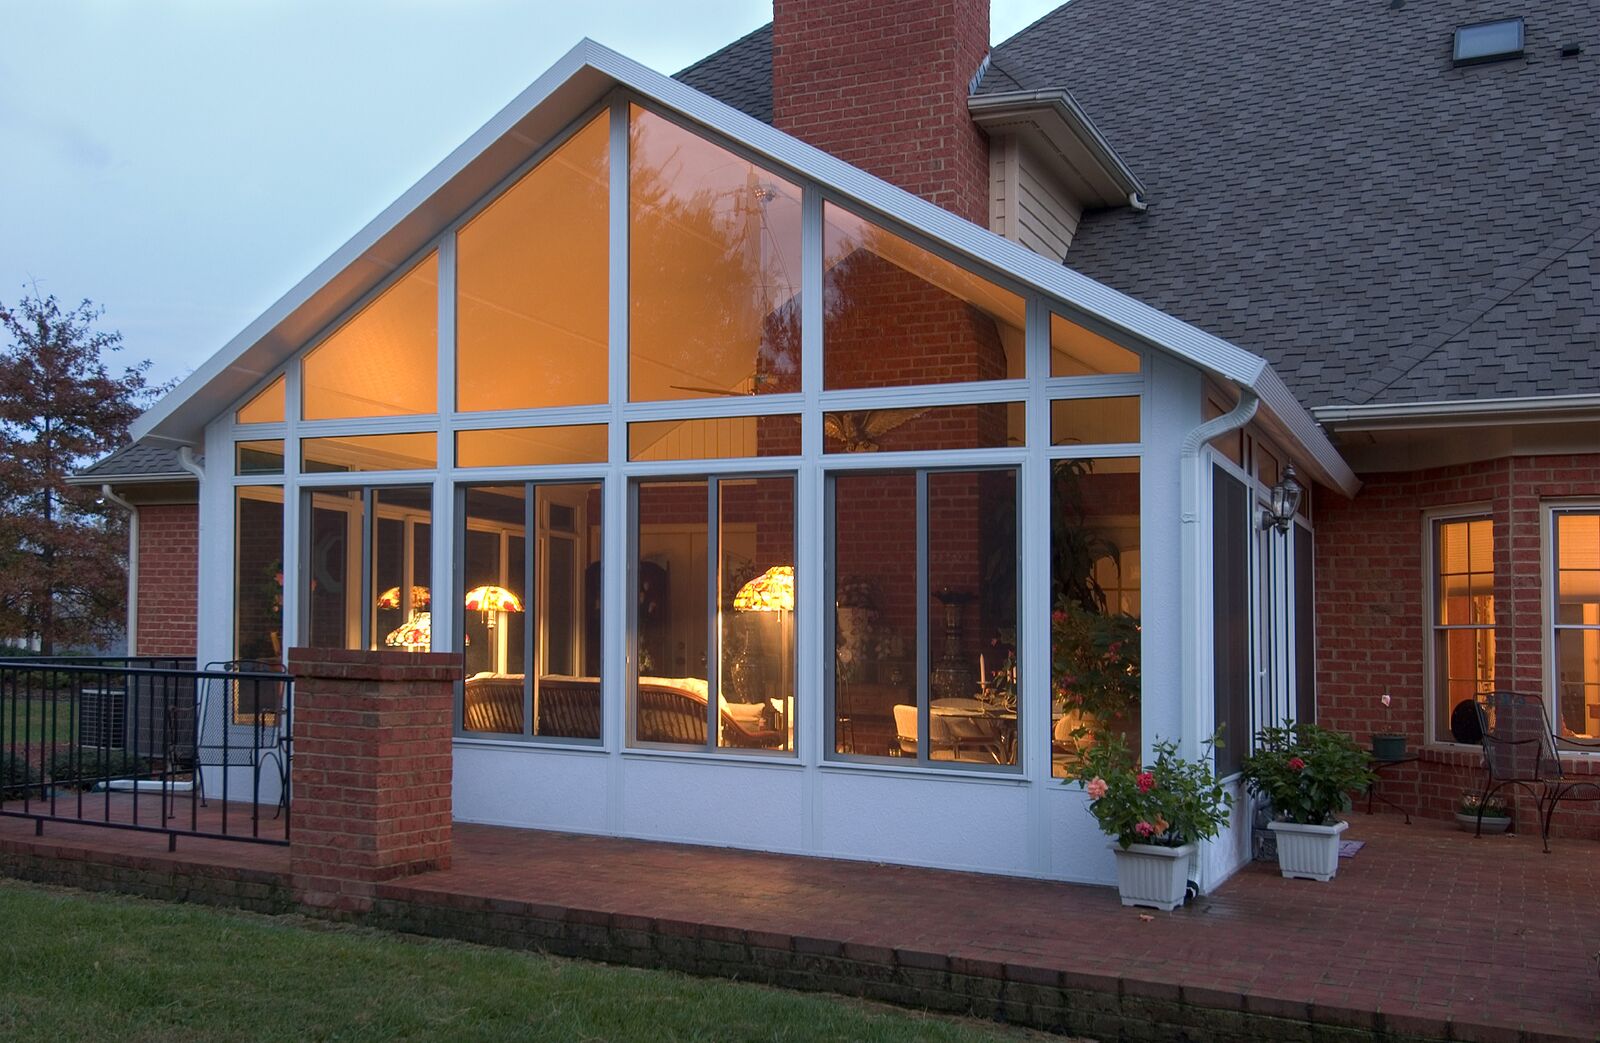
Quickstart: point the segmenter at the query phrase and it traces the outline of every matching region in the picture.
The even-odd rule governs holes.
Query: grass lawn
[[[9,751],[14,737],[20,757],[22,746],[48,741],[52,743],[71,743],[74,737],[73,704],[69,697],[51,698],[6,699],[0,706],[0,751]]]
[[[276,918],[39,887],[0,879],[0,1039],[157,1041],[202,1040],[776,1040],[973,1041],[1051,1038],[986,1023],[935,1017],[849,1000],[661,972],[611,967],[451,942],[431,941],[289,917]]]

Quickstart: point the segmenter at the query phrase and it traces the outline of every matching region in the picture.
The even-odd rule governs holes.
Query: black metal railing
[[[197,670],[194,660],[180,657],[27,657],[0,659],[0,816],[31,819],[38,833],[51,821],[166,834],[171,849],[181,835],[287,845],[291,820],[290,779],[293,681],[278,664],[247,662],[214,663]]]

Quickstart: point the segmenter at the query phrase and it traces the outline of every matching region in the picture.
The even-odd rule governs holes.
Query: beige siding
[[[1013,137],[992,139],[990,153],[991,193],[991,230],[1058,262],[1066,258],[1082,212],[1082,206],[1046,168]]]

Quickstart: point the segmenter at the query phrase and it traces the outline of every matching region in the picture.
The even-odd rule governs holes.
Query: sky
[[[153,380],[179,378],[198,366],[493,115],[581,38],[588,36],[661,72],[672,73],[771,19],[771,0],[562,0],[0,0],[0,303],[34,291],[73,303],[87,297],[106,309],[101,325],[124,334],[123,362],[151,359]],[[992,39],[1000,41],[1059,5],[1060,0],[991,0]]]

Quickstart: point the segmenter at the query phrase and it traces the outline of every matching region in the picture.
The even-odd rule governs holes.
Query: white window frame
[[[1486,519],[1492,523],[1492,531],[1497,542],[1502,538],[1501,526],[1487,501],[1429,509],[1423,513],[1421,531],[1422,570],[1421,604],[1424,723],[1424,745],[1441,746],[1459,749],[1476,748],[1456,742],[1451,738],[1439,738],[1441,727],[1447,727],[1447,722],[1439,721],[1439,711],[1436,705],[1436,683],[1437,665],[1435,661],[1436,600],[1438,587],[1438,566],[1435,533],[1437,523]],[[1491,628],[1494,632],[1497,646],[1499,641],[1500,607],[1497,603],[1495,621]]]
[[[1557,729],[1557,708],[1559,676],[1556,661],[1556,633],[1558,629],[1592,629],[1587,627],[1564,626],[1556,622],[1556,599],[1558,591],[1556,517],[1561,514],[1600,514],[1600,500],[1589,498],[1552,500],[1541,503],[1540,518],[1541,631],[1542,685],[1550,729],[1562,756],[1600,757],[1600,750],[1564,745]]]

